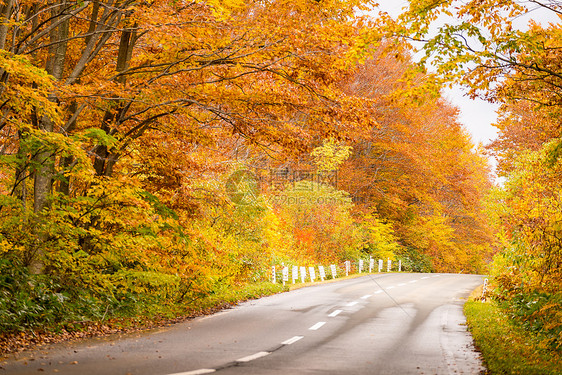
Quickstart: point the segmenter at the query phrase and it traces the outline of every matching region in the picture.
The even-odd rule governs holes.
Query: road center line
[[[256,359],[267,356],[268,355],[272,353],[268,352],[259,352],[252,355],[238,359],[236,362],[249,362]]]
[[[401,283],[397,284],[397,286],[404,286],[407,284],[405,283]]]
[[[353,301],[348,303],[347,302],[346,306],[351,307],[356,305],[357,304],[359,303],[357,301]]]
[[[281,343],[283,345],[290,345],[304,338],[304,336],[295,336]]]
[[[212,373],[216,372],[216,370],[214,369],[199,369],[197,370],[179,373],[169,374],[170,375],[200,375]]]
[[[370,294],[369,294],[362,296],[361,299],[367,299],[373,295]]]
[[[395,288],[395,286],[390,286],[385,289],[389,290]]]
[[[379,294],[383,292],[382,290],[378,290],[374,292],[375,294]]]
[[[418,280],[412,280],[408,283],[414,283],[418,282]]]
[[[319,322],[317,323],[308,329],[311,330],[317,330],[322,327],[322,326],[326,324],[326,322]]]
[[[426,276],[421,278],[423,280],[424,279],[428,279],[429,277],[430,276]]]
[[[338,315],[343,311],[341,310],[337,310],[333,311],[330,315],[329,313],[328,317],[334,317]]]

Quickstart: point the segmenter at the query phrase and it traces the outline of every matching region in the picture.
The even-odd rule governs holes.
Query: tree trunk
[[[59,174],[61,178],[58,185],[57,191],[67,196],[70,194],[70,176],[65,176],[69,171],[75,159],[71,156],[62,157],[59,163]],[[75,100],[70,105],[68,109],[72,115],[69,121],[63,130],[68,133],[72,132],[76,127],[77,120],[76,117],[80,113],[81,109],[80,110]]]
[[[4,49],[8,31],[8,25],[7,23],[11,16],[13,1],[15,0],[7,0],[4,6],[0,7],[0,49]]]
[[[123,72],[128,68],[136,38],[135,26],[132,28],[127,28],[122,32],[117,59],[116,70],[119,73]],[[120,156],[120,152],[110,150],[105,146],[99,146],[95,149],[96,159],[94,162],[94,168],[98,176],[112,176],[114,166],[117,162]],[[113,130],[113,126],[121,120],[124,112],[128,109],[128,105],[121,100],[117,99],[118,103],[115,110],[110,110],[106,111],[103,120],[102,128],[106,133],[111,134]],[[124,85],[126,84],[126,77],[123,75],[117,78],[118,82]]]
[[[46,145],[43,149],[38,152],[35,157],[35,162],[40,166],[36,168],[34,180],[34,210],[40,221],[49,207],[49,198],[51,194],[55,169],[55,165],[54,150],[52,150]],[[69,21],[65,20],[52,30],[50,34],[51,47],[49,49],[49,54],[46,65],[46,71],[50,74],[58,81],[62,79],[67,48],[67,40],[69,32]],[[36,232],[38,242],[34,252],[31,257],[29,269],[32,274],[39,274],[43,273],[44,263],[44,251],[43,246],[46,240],[45,236],[40,230],[41,226],[38,225],[39,232]],[[38,121],[38,128],[45,132],[54,132],[54,123],[49,117],[45,116]],[[61,0],[58,7],[54,7],[52,11],[53,22],[58,22],[57,20],[62,14],[66,6],[66,0]],[[52,102],[56,102],[59,100],[53,92],[49,97]]]

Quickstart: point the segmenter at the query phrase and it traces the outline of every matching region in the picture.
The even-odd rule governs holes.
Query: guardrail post
[[[315,271],[314,267],[309,267],[309,275],[312,283],[313,282],[315,281]]]
[[[330,264],[331,274],[332,272],[332,277],[334,280],[337,276],[337,272],[336,267],[333,263],[331,266]]]
[[[318,267],[319,269],[319,275],[321,279],[321,282],[322,280],[323,282],[326,277],[324,266],[320,266]]]

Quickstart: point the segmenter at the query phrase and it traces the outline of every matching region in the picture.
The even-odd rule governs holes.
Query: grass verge
[[[501,308],[493,301],[482,302],[472,299],[466,302],[464,309],[468,324],[476,345],[481,352],[489,374],[493,375],[497,374],[546,375],[562,374],[562,357],[561,353],[541,347],[539,341],[529,332],[515,325]]]

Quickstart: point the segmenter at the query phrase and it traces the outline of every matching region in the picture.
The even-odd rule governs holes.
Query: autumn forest
[[[85,324],[122,319],[184,316],[210,302],[219,305],[223,294],[250,287],[269,288],[271,266],[335,264],[372,257],[400,261],[405,271],[490,274],[495,297],[548,346],[562,347],[562,125],[562,23],[539,24],[531,21],[524,30],[510,22],[530,10],[521,1],[444,1],[412,0],[401,15],[392,19],[369,0],[40,0],[0,0],[0,334],[42,329],[82,330]],[[459,118],[459,111],[442,96],[444,87],[463,85],[471,95],[499,104],[498,138],[489,145],[475,145]],[[560,20],[562,7],[557,1],[529,1]],[[439,16],[454,12],[457,23],[441,25],[436,34],[430,26]],[[498,164],[495,173],[488,162],[493,156]]]

